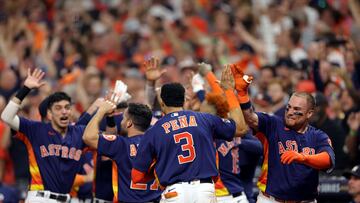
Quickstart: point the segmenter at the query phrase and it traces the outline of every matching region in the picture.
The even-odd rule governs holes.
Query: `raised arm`
[[[42,81],[43,76],[44,78],[45,73],[39,69],[34,69],[36,70],[32,71],[28,69],[27,77],[24,82],[24,86],[17,92],[16,96],[11,99],[3,111],[1,115],[1,119],[10,126],[13,130],[18,131],[20,126],[20,120],[17,114],[20,108],[20,105],[22,101],[32,89],[38,88],[45,84],[46,83]]]
[[[248,94],[248,87],[249,85],[252,81],[252,76],[248,76],[243,73],[240,68],[235,65],[231,65],[231,69],[235,79],[235,88],[237,92],[238,101],[239,101],[246,123],[252,128],[256,130],[258,129],[258,117],[256,113],[254,111],[251,104],[249,95]]]
[[[115,110],[116,106],[116,102],[112,100],[103,100],[100,105],[98,110],[94,116],[92,118],[86,127],[83,135],[83,139],[85,143],[86,144],[92,148],[97,149],[98,145],[99,136],[98,136],[100,131],[99,128],[100,123],[106,114],[110,114],[111,113]]]
[[[160,78],[162,74],[166,72],[166,69],[161,69],[159,59],[153,57],[150,59],[145,61],[143,64],[146,70],[145,74],[146,78],[145,95],[146,93],[147,104],[153,107],[156,96],[155,86],[155,82]]]
[[[234,87],[235,83],[233,75],[232,76],[230,65],[226,65],[222,73],[221,80],[221,86],[223,89],[225,93],[229,106],[229,118],[235,121],[236,125],[236,128],[235,137],[242,136],[243,136],[247,133],[248,129],[248,127],[245,122],[243,113],[241,109],[234,93]]]

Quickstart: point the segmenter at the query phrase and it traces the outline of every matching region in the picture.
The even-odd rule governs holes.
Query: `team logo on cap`
[[[106,140],[110,141],[114,141],[116,139],[116,135],[110,134],[103,134],[103,136]]]

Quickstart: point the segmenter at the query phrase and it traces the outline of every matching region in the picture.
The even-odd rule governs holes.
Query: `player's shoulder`
[[[39,125],[45,125],[47,124],[46,122],[36,121],[38,120],[33,120],[20,116],[19,115],[20,123],[20,124],[24,124]]]
[[[322,130],[315,127],[311,125],[309,125],[308,128],[308,132],[312,134],[313,136],[320,137],[328,137],[328,135],[323,131]]]
[[[85,131],[86,125],[77,125],[73,124],[75,125],[69,125],[68,128],[69,130],[74,131]]]
[[[265,120],[278,123],[280,124],[284,124],[284,120],[283,117],[278,116],[274,114],[270,114],[265,112],[255,112],[257,115],[259,119],[264,120]]]

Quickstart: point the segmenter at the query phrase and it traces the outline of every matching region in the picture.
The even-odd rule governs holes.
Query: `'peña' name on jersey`
[[[176,119],[174,119],[164,123],[161,125],[165,132],[166,133],[170,133],[171,131],[175,131],[179,129],[189,127],[193,127],[197,126],[197,122],[195,116],[189,116],[189,118],[188,118],[184,115],[185,116],[180,116]]]

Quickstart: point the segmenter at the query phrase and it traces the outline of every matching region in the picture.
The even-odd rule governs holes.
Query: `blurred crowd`
[[[197,63],[204,62],[211,64],[218,77],[225,64],[235,63],[241,66],[244,72],[255,77],[250,92],[256,110],[283,116],[285,103],[294,90],[312,92],[317,100],[316,114],[313,118],[312,124],[326,132],[332,141],[336,156],[336,169],[342,170],[360,163],[360,34],[360,1],[356,0],[161,0],[16,0],[9,1],[0,0],[0,112],[26,76],[27,69],[37,67],[45,71],[47,84],[31,94],[28,98],[22,112],[27,118],[40,120],[38,106],[43,99],[52,92],[60,90],[69,94],[74,101],[74,120],[98,98],[114,87],[116,80],[121,80],[128,85],[128,91],[132,102],[146,103],[145,88],[146,83],[143,62],[151,56],[160,57],[165,74],[154,84],[159,87],[162,83],[178,81],[184,84],[188,91],[187,97],[191,102],[189,108],[195,110],[199,107],[196,94],[193,93],[191,83],[193,74],[197,71]],[[20,143],[5,136],[11,130],[0,120],[0,180],[5,183],[14,184],[15,180],[27,182],[26,150]]]

